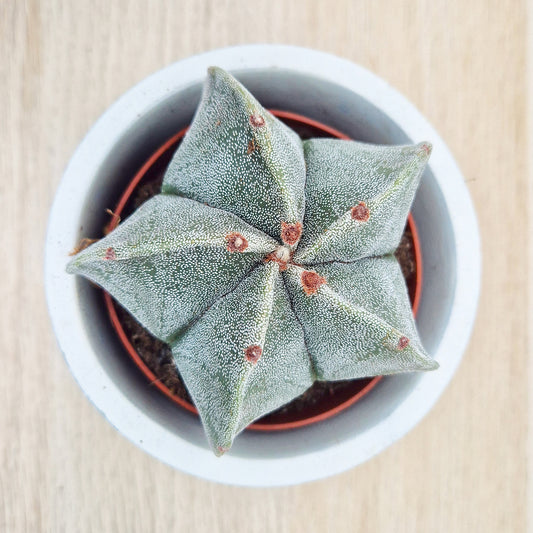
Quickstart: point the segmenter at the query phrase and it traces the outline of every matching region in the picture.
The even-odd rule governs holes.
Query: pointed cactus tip
[[[431,143],[427,142],[423,142],[418,145],[420,155],[424,156],[425,157],[429,157],[431,154],[433,148]]]
[[[225,71],[219,67],[217,66],[211,66],[207,68],[208,75],[213,76],[217,75],[218,74],[225,74]]]
[[[223,455],[229,450],[230,446],[217,446],[216,449],[215,454],[218,458],[219,457]]]

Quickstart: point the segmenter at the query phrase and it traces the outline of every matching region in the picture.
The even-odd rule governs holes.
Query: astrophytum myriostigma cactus
[[[114,231],[76,256],[67,267],[68,272],[80,274],[102,286],[148,330],[171,347],[173,358],[200,415],[210,444],[218,456],[229,449],[236,435],[254,420],[292,400],[318,380],[342,380],[386,374],[434,369],[438,366],[423,350],[416,330],[402,273],[393,254],[400,240],[408,213],[431,149],[428,143],[411,146],[378,146],[334,139],[313,139],[302,142],[296,134],[265,110],[239,82],[219,68],[211,68],[201,101],[193,123],[167,169],[161,193],[146,202]]]

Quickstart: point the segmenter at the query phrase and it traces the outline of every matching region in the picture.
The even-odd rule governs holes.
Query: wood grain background
[[[527,86],[527,4],[514,0],[318,1],[193,0],[172,2],[112,0],[40,1],[0,0],[0,276],[1,284],[0,329],[2,353],[0,392],[0,531],[135,532],[161,531],[236,532],[521,532],[527,529],[527,438],[528,409],[527,302],[528,191],[532,191],[528,165]],[[45,307],[42,259],[46,222],[53,195],[69,157],[91,124],[120,94],[152,72],[189,55],[217,47],[248,42],[292,43],[338,54],[373,70],[410,98],[439,131],[455,155],[465,175],[478,212],[484,251],[483,287],[478,318],[471,344],[457,375],[431,414],[408,436],[371,461],[335,478],[291,488],[260,490],[225,487],[194,479],[155,461],[121,437],[86,400],[69,373],[55,343]]]

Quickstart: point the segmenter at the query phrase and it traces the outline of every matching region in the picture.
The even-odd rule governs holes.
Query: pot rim
[[[115,301],[108,292],[103,289],[104,299],[109,318],[115,331],[128,354],[147,379],[153,385],[169,399],[193,414],[198,415],[198,411],[193,404],[175,394],[162,382],[145,362],[130,341],[123,327],[117,312]],[[336,415],[353,405],[374,389],[383,376],[374,376],[366,385],[343,402],[317,414],[306,416],[293,421],[277,423],[267,423],[255,422],[250,424],[246,429],[256,431],[278,431],[294,429],[317,423]],[[113,212],[110,222],[106,225],[104,233],[106,234],[114,230],[121,221],[122,212],[135,190],[151,167],[179,140],[184,137],[190,127],[186,127],[170,137],[154,152],[150,156],[136,173],[122,194]],[[421,295],[423,275],[423,263],[418,233],[413,216],[409,212],[407,222],[412,234],[416,269],[415,291],[412,306],[413,314],[416,318]],[[318,121],[290,111],[275,109],[268,109],[275,117],[287,119],[316,128],[336,138],[350,141],[350,137],[339,131]]]
[[[58,188],[49,219],[45,252],[45,285],[47,302],[55,334],[70,370],[84,392],[111,424],[132,442],[163,462],[188,473],[217,482],[248,486],[284,486],[314,480],[340,473],[373,457],[411,430],[431,409],[446,387],[460,363],[474,324],[480,287],[481,271],[481,253],[478,226],[472,202],[460,171],[452,155],[438,133],[411,103],[383,80],[362,67],[330,54],[295,46],[258,44],[218,49],[179,61],[152,75],[132,88],[114,103],[96,122],[73,154]],[[85,202],[100,167],[117,143],[130,131],[143,115],[166,101],[171,91],[175,93],[187,90],[204,79],[207,68],[214,64],[235,72],[281,71],[316,79],[340,88],[373,106],[401,128],[412,139],[432,139],[433,151],[429,167],[450,219],[449,233],[453,242],[455,291],[451,297],[450,314],[432,356],[441,364],[439,371],[425,374],[389,414],[375,423],[370,429],[335,440],[316,449],[308,447],[293,454],[280,457],[257,456],[252,458],[229,454],[219,461],[208,449],[183,438],[150,416],[111,378],[93,350],[84,317],[84,303],[80,301],[76,280],[65,273],[68,253],[78,240],[78,223],[72,225],[72,214],[79,217],[87,208]]]

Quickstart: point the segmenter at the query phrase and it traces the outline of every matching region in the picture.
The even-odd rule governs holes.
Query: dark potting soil
[[[165,385],[173,394],[192,404],[192,401],[178,371],[173,362],[170,347],[154,337],[144,328],[123,308],[115,302],[117,313],[124,330],[132,345],[145,363],[161,383]],[[347,400],[370,383],[372,378],[333,382],[316,382],[305,392],[287,404],[257,421],[262,424],[273,424],[293,421],[318,414]],[[168,154],[161,157],[147,173],[124,210],[123,219],[143,203],[160,191],[164,173],[174,150],[170,150]],[[414,299],[416,280],[416,265],[413,238],[408,225],[404,232],[399,246],[395,254],[400,264],[412,303]],[[284,121],[298,132],[303,139],[312,137],[327,136],[322,131],[288,120]]]

